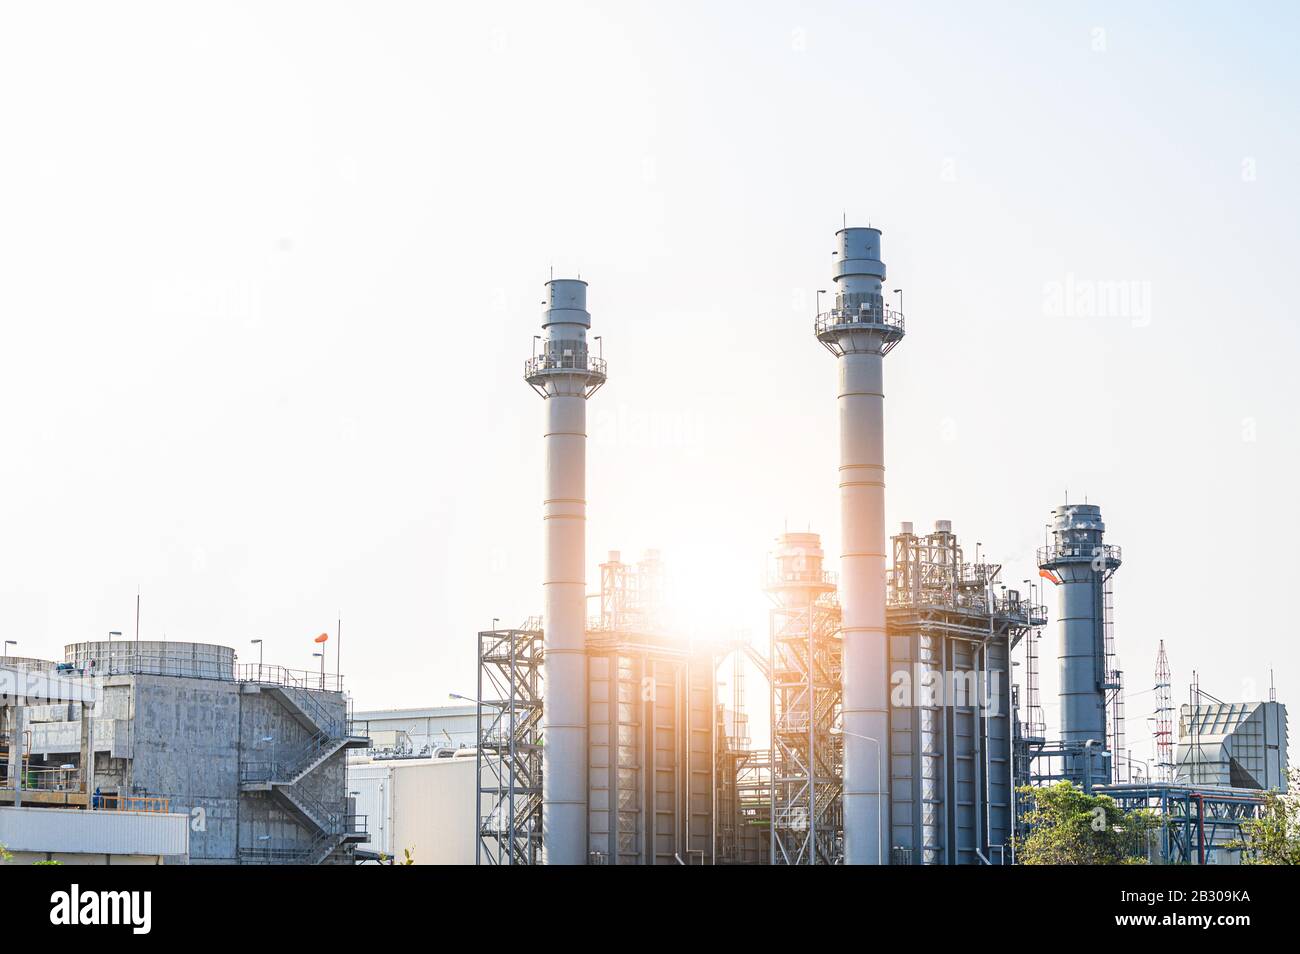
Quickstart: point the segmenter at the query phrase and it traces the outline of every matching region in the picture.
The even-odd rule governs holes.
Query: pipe
[[[903,336],[902,316],[884,306],[881,284],[887,274],[880,256],[881,231],[873,228],[844,228],[837,233],[836,296],[833,310],[816,318],[816,337],[838,358],[841,461],[839,471],[842,532],[841,577],[843,616],[844,839],[846,864],[887,864],[887,843],[880,833],[889,808],[889,783],[862,742],[866,738],[889,739],[888,652],[885,625],[885,561],[883,427],[883,357]]]
[[[586,400],[605,382],[605,361],[589,354],[586,335],[592,321],[586,309],[587,283],[573,279],[548,280],[543,325],[545,339],[541,350],[525,363],[525,379],[544,400],[545,482],[543,509],[544,561],[544,610],[543,617],[545,684],[543,707],[544,756],[543,791],[543,842],[547,864],[585,864],[587,860],[587,662],[585,652],[585,517]]]

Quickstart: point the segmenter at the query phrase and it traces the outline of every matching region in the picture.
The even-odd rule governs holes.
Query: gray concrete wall
[[[235,863],[241,848],[303,849],[317,837],[270,793],[240,791],[240,764],[255,760],[291,760],[304,750],[314,733],[271,693],[252,685],[227,680],[141,674],[106,677],[95,720],[96,784],[104,792],[168,798],[170,811],[190,816],[190,860],[194,863]],[[33,707],[38,720],[31,725],[34,754],[73,757],[80,754],[79,705]],[[340,750],[299,783],[299,788],[334,812],[347,810],[346,752]],[[311,693],[342,724],[347,707],[340,693]],[[294,699],[301,699],[302,690],[288,691]]]
[[[234,861],[237,855],[240,747],[240,696],[237,682],[142,675],[133,677],[135,685],[132,756],[129,772],[129,794],[167,797],[172,811],[191,815],[191,861]]]

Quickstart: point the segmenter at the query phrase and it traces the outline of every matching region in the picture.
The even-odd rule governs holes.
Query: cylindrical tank
[[[111,641],[92,641],[67,644],[65,648],[65,663],[90,675],[106,675],[114,673],[135,673],[209,679],[231,680],[235,678],[235,652],[234,648],[213,644],[164,641],[123,639]]]
[[[585,641],[586,584],[585,575],[585,489],[586,399],[605,381],[603,360],[589,356],[586,335],[592,321],[586,309],[587,283],[576,279],[555,279],[546,283],[543,348],[526,363],[525,380],[545,399],[543,424],[546,455],[543,498],[545,684],[543,710],[544,751],[543,788],[543,843],[547,864],[585,864],[587,860],[587,741],[586,718],[587,668]]]
[[[1066,504],[1053,511],[1053,543],[1039,551],[1039,567],[1056,575],[1058,608],[1059,719],[1061,742],[1078,751],[1065,757],[1065,774],[1083,786],[1109,783],[1111,761],[1106,755],[1108,674],[1106,670],[1104,589],[1107,578],[1120,564],[1119,550],[1104,543],[1105,528],[1098,505]]]
[[[888,647],[885,628],[885,563],[883,424],[883,357],[903,335],[902,316],[885,308],[881,284],[887,273],[881,257],[881,232],[873,228],[846,228],[837,233],[835,308],[815,322],[818,339],[838,358],[841,463],[839,469],[842,528],[841,580],[840,593],[843,610],[844,847],[846,864],[884,864],[888,862],[889,798],[889,698]]]

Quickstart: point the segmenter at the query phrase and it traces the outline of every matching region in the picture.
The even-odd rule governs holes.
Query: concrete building
[[[338,677],[257,664],[238,668],[232,648],[210,644],[118,641],[77,643],[67,646],[58,674],[92,680],[97,693],[92,719],[85,719],[84,703],[29,706],[23,710],[23,738],[27,770],[57,789],[59,772],[73,770],[91,781],[89,808],[141,809],[183,816],[187,822],[191,863],[351,863],[355,844],[365,840],[364,823],[349,805],[346,751],[369,743],[351,732]],[[77,807],[87,807],[84,792]]]
[[[94,680],[58,674],[54,662],[7,656],[0,667],[0,807],[0,845],[16,865],[55,860],[67,864],[144,864],[185,863],[188,859],[189,817],[168,811],[165,802],[111,803],[95,795],[92,752],[96,705],[102,700]],[[30,743],[33,726],[54,712],[68,719],[69,747],[77,752],[72,761],[51,764],[39,757],[33,759]]]

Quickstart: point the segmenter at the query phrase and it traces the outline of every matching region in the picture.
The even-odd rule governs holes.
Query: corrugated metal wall
[[[588,844],[592,862],[608,864],[695,864],[712,860],[712,725],[713,683],[711,662],[629,645],[589,655],[589,783]]]

